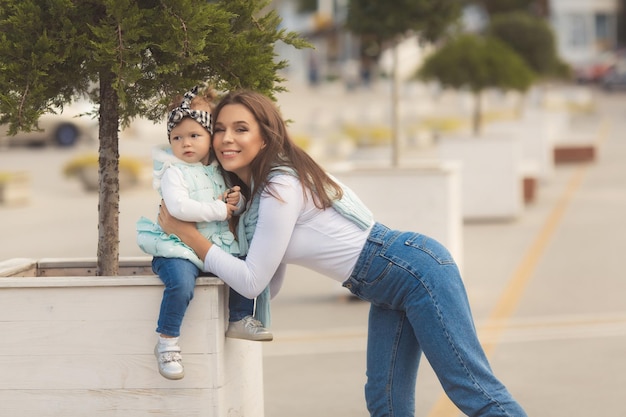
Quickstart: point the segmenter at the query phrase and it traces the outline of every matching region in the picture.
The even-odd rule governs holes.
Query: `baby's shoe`
[[[159,372],[162,376],[168,379],[175,380],[182,379],[184,376],[184,369],[182,362],[181,350],[178,344],[178,337],[172,338],[167,338],[159,337],[159,342],[155,345],[154,353],[157,359]]]
[[[252,316],[247,316],[242,319],[234,322],[230,322],[226,333],[226,337],[257,341],[269,341],[273,340],[273,334],[263,326],[261,322]]]

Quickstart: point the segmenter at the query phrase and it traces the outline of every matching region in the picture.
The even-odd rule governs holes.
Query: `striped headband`
[[[167,133],[169,139],[172,129],[186,117],[188,117],[196,121],[200,124],[211,134],[213,133],[212,129],[211,116],[210,112],[208,112],[201,110],[194,110],[190,108],[191,102],[198,92],[198,87],[196,86],[189,91],[185,93],[182,102],[179,107],[174,108],[169,114],[167,124]]]

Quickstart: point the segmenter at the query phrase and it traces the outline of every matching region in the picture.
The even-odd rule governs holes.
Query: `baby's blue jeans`
[[[180,335],[181,325],[188,306],[194,294],[195,282],[201,271],[191,262],[185,259],[177,258],[154,257],[152,261],[153,272],[158,275],[165,285],[156,329],[158,333],[176,337]],[[230,288],[229,295],[229,321],[238,321],[248,315],[253,315],[254,307],[254,300],[245,298]]]

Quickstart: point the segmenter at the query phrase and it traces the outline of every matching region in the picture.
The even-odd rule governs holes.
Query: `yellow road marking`
[[[537,264],[563,216],[566,209],[583,180],[588,168],[588,164],[581,164],[574,172],[568,183],[566,188],[554,207],[541,230],[520,263],[487,320],[485,327],[489,328],[488,338],[489,342],[482,344],[487,356],[492,353],[498,343],[502,333],[506,327],[505,323],[510,318],[517,307],[525,289],[532,276]],[[459,411],[444,393],[442,393],[429,413],[427,417],[459,417]],[[608,123],[603,122],[595,141],[598,146],[603,143],[608,132]]]

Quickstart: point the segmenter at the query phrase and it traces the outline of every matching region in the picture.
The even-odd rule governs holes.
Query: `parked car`
[[[75,116],[85,111],[85,104],[75,104],[66,108],[62,113],[56,114],[45,114],[40,117],[39,122],[40,131],[34,130],[30,132],[19,131],[15,136],[8,135],[8,125],[0,126],[0,146],[14,146],[25,145],[38,146],[53,145],[63,147],[70,147],[75,145],[81,141],[89,141],[94,140],[97,136],[97,121],[90,118],[88,116],[76,117]]]
[[[601,54],[594,59],[588,62],[574,66],[574,75],[577,82],[582,83],[600,83],[606,74],[608,74],[614,66],[619,57],[617,53],[607,51]]]
[[[610,91],[620,89],[626,89],[626,60],[621,60],[603,77],[602,82],[602,86],[605,90]]]

